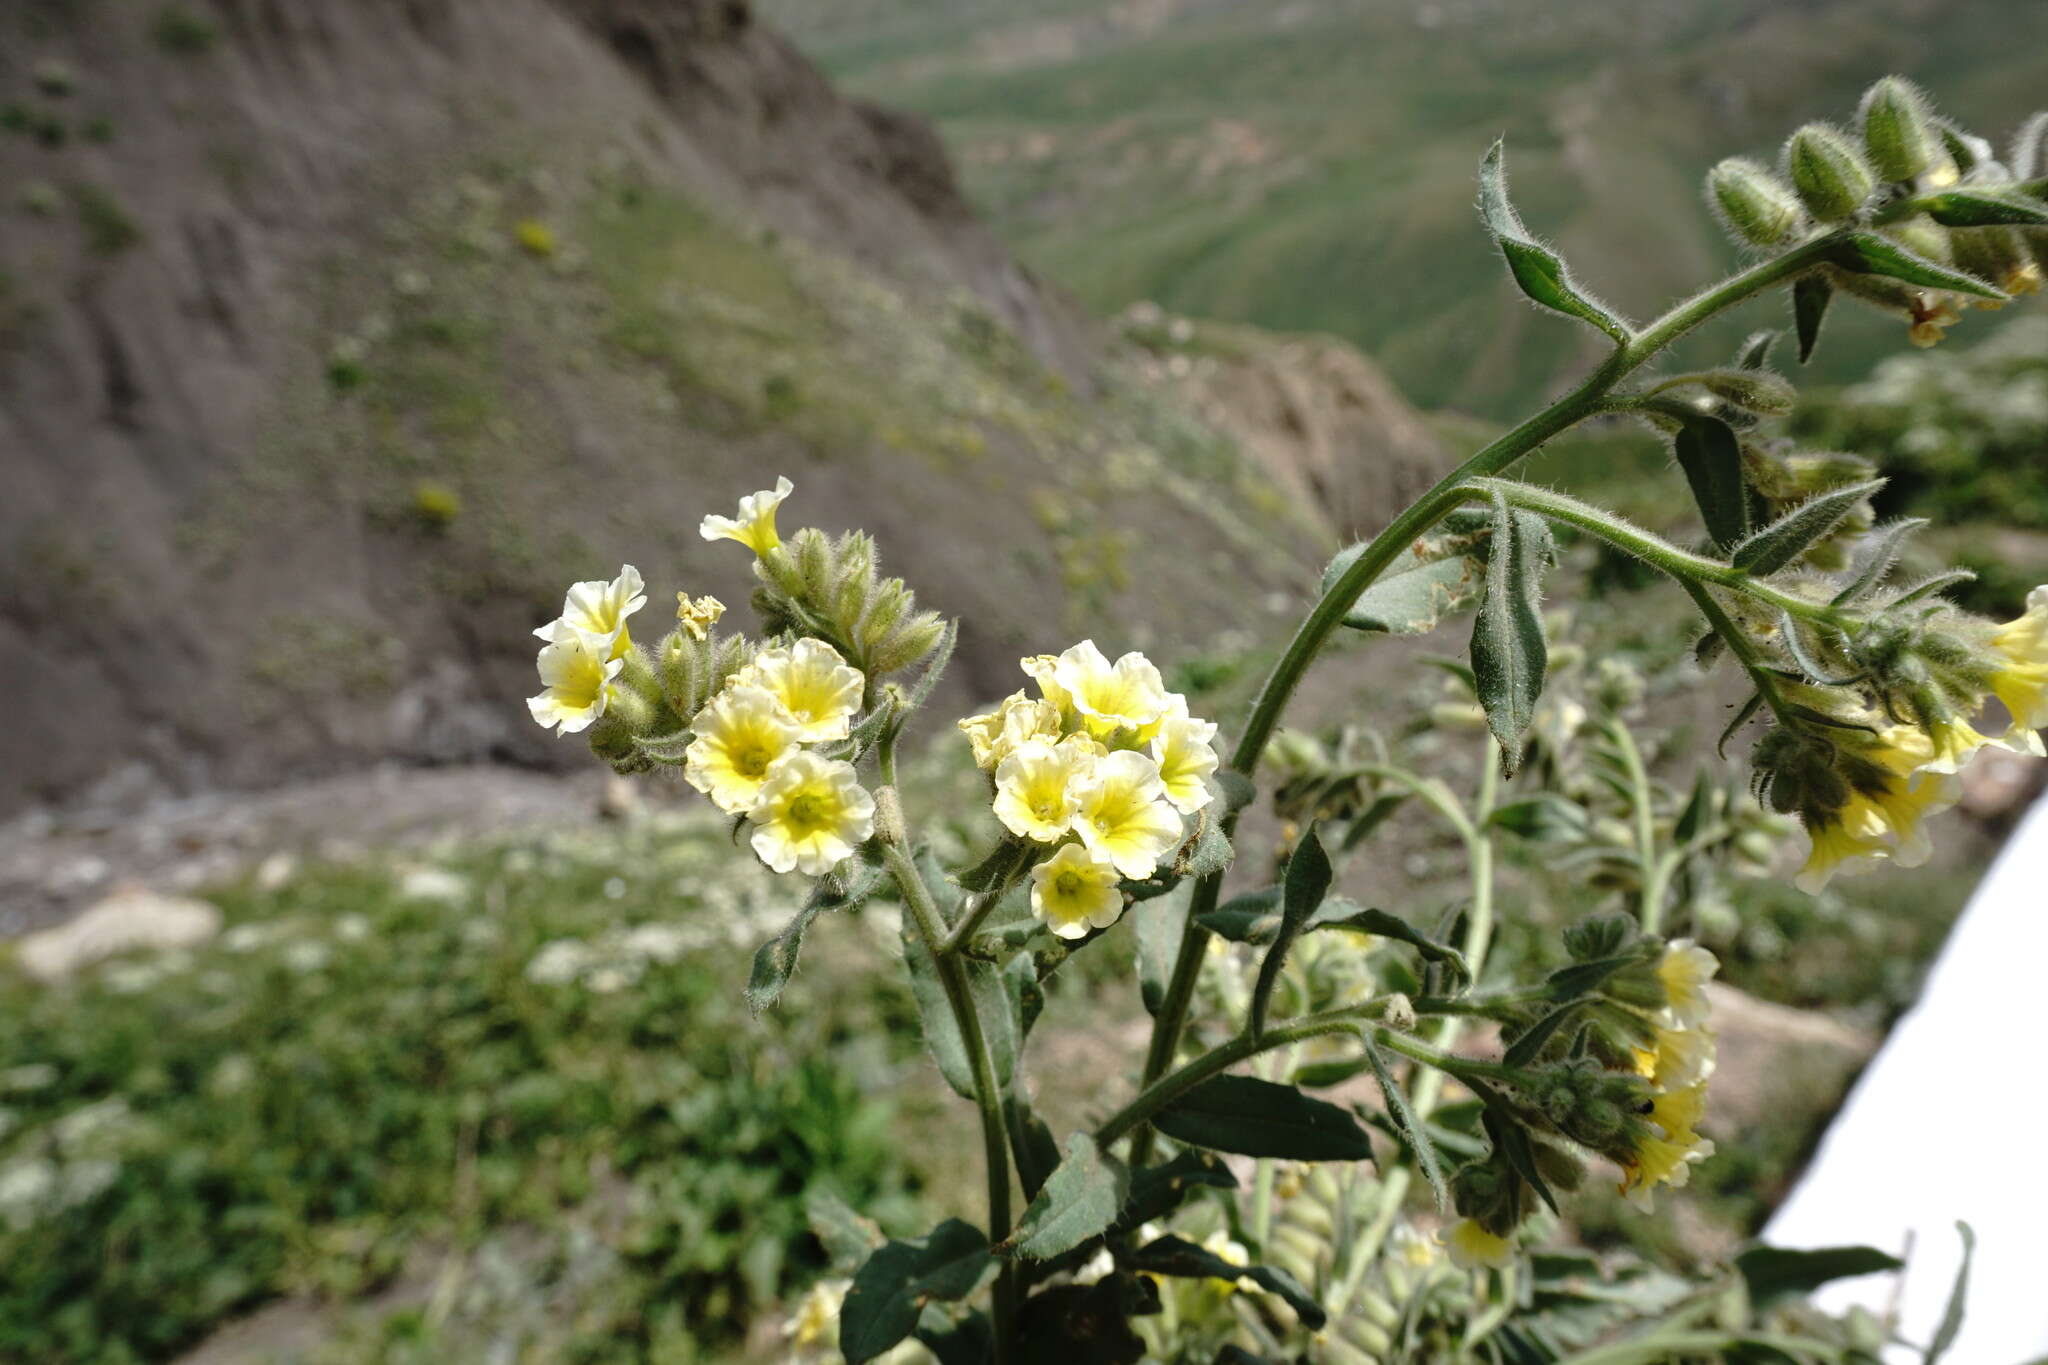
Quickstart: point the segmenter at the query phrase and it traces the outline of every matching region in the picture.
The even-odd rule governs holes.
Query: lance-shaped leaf
[[[1674,448],[1678,463],[1685,474],[1710,536],[1719,545],[1733,545],[1746,538],[1750,531],[1749,500],[1743,476],[1740,445],[1733,431],[1725,422],[1703,415],[1687,419],[1675,437]]]
[[[1621,343],[1629,342],[1632,334],[1629,324],[1579,286],[1557,251],[1535,239],[1526,229],[1508,197],[1501,142],[1495,142],[1481,163],[1479,206],[1483,221],[1499,246],[1513,276],[1525,295],[1540,305],[1590,323]]]
[[[1273,942],[1262,960],[1249,1005],[1247,1030],[1254,1039],[1263,1033],[1270,999],[1286,956],[1311,916],[1323,903],[1334,873],[1312,820],[1290,855],[1282,884],[1281,921]]]
[[[1813,496],[1771,524],[1759,530],[1736,545],[1729,555],[1733,566],[1758,576],[1766,576],[1788,566],[1815,544],[1829,535],[1859,502],[1874,495],[1887,481],[1877,479],[1838,488]]]
[[[1478,1090],[1486,1103],[1482,1124],[1490,1141],[1521,1179],[1530,1186],[1553,1213],[1559,1212],[1558,1202],[1537,1165],[1532,1139],[1500,1102],[1498,1096],[1481,1086]]]
[[[1915,206],[1944,227],[2031,226],[2048,225],[2048,204],[2014,190],[1982,186],[1960,186],[1915,200]]]
[[[1279,927],[1279,910],[1282,888],[1277,885],[1241,894],[1203,915],[1199,921],[1204,927],[1230,941],[1258,945],[1271,942]]]
[[[918,932],[914,916],[904,915],[901,942],[925,1040],[948,1084],[964,1098],[976,1098],[974,1075],[967,1048],[954,1015],[931,948]],[[1015,1010],[1016,1000],[994,964],[964,957],[959,960],[966,979],[969,998],[990,1053],[998,1084],[1008,1085],[1019,1046],[1019,1023]],[[917,859],[918,869],[938,904],[944,908],[957,900],[935,861],[921,850]]]
[[[1003,1096],[1004,1117],[1017,1167],[1019,1182],[1028,1200],[1036,1198],[1046,1180],[1061,1161],[1060,1149],[1049,1128],[1033,1111],[1027,1101],[1012,1089]],[[1029,966],[1028,958],[1020,957],[1016,960]]]
[[[1374,908],[1360,908],[1354,902],[1333,898],[1310,922],[1310,929],[1337,928],[1372,934],[1404,943],[1416,949],[1425,961],[1443,968],[1456,989],[1471,980],[1470,970],[1462,953],[1455,948],[1433,939],[1390,912]]]
[[[1894,567],[1907,539],[1930,523],[1924,518],[1902,518],[1879,526],[1864,538],[1848,572],[1848,581],[1831,601],[1831,605],[1842,606],[1861,600],[1877,588]]]
[[[1834,290],[1826,279],[1818,275],[1808,275],[1797,280],[1793,286],[1792,295],[1799,362],[1805,364],[1815,349],[1823,320]]]
[[[1165,895],[1133,910],[1126,918],[1133,920],[1138,952],[1138,970],[1142,1001],[1148,1013],[1156,1014],[1164,998],[1179,950],[1189,906],[1189,883],[1182,883],[1177,894]]]
[[[1941,1320],[1923,1358],[1923,1365],[1936,1365],[1939,1360],[1953,1345],[1963,1324],[1970,1271],[1975,1248],[1975,1235],[1970,1223],[1958,1220],[1956,1226],[1963,1243],[1963,1256]]]
[[[1846,234],[1840,249],[1834,253],[1835,264],[1850,271],[1887,277],[1916,287],[1950,291],[1993,300],[2005,300],[2008,296],[1989,284],[1966,272],[1920,257],[1894,242],[1874,233],[1857,231]]]
[[[1027,1208],[1015,1232],[996,1251],[1041,1261],[1058,1255],[1108,1230],[1125,1202],[1130,1189],[1130,1173],[1121,1161],[1102,1152],[1091,1135],[1077,1132],[1069,1138],[1065,1157]]]
[[[1899,1271],[1905,1264],[1888,1253],[1866,1246],[1845,1246],[1802,1250],[1758,1245],[1741,1252],[1734,1261],[1747,1286],[1752,1302],[1761,1310],[1784,1298],[1804,1296],[1832,1281],[1877,1273]]]
[[[1473,627],[1471,659],[1477,694],[1502,755],[1503,770],[1510,775],[1520,767],[1523,743],[1543,689],[1547,655],[1540,601],[1542,572],[1550,556],[1549,528],[1538,518],[1510,510],[1498,490],[1493,497],[1493,543],[1488,557],[1484,595]]]
[[[1226,1075],[1210,1080],[1167,1106],[1154,1118],[1157,1129],[1175,1140],[1217,1151],[1304,1161],[1371,1159],[1370,1138],[1349,1112],[1335,1105],[1308,1097],[1292,1087],[1245,1076]]]
[[[921,1238],[888,1242],[874,1251],[853,1278],[840,1313],[840,1348],[850,1365],[861,1365],[896,1346],[913,1332],[924,1305],[934,1301],[957,1301],[974,1292],[994,1264],[993,1254],[982,1232],[959,1220],[949,1219]]]
[[[1376,1043],[1369,1034],[1361,1035],[1366,1056],[1384,1098],[1388,1114],[1395,1124],[1405,1144],[1413,1154],[1418,1168],[1431,1186],[1439,1211],[1450,1208],[1450,1196],[1439,1159],[1426,1126],[1419,1121]]]
[[[1164,1236],[1133,1252],[1129,1262],[1133,1270],[1177,1278],[1217,1279],[1234,1284],[1247,1281],[1285,1300],[1309,1331],[1319,1330],[1327,1320],[1327,1314],[1295,1277],[1281,1268],[1258,1265],[1237,1265],[1200,1246],[1174,1236]]]
[[[757,1014],[776,1003],[794,972],[805,933],[813,920],[825,910],[848,910],[864,902],[879,887],[884,875],[881,867],[856,863],[846,882],[836,873],[819,878],[805,902],[780,933],[757,950],[744,994],[750,1009]]]
[[[1735,363],[1739,369],[1758,370],[1765,368],[1771,350],[1780,335],[1778,329],[1766,329],[1752,333],[1738,350]]]
[[[1484,514],[1459,510],[1401,549],[1375,581],[1356,597],[1344,618],[1344,625],[1363,632],[1414,635],[1432,631],[1442,617],[1475,602],[1483,583],[1486,548],[1492,529]],[[1364,541],[1338,552],[1324,572],[1322,590],[1328,592],[1370,544]]]

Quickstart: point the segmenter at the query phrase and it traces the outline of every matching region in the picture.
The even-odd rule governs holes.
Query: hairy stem
[[[988,1228],[992,1238],[1011,1226],[1011,1187],[1006,1124],[993,1061],[969,991],[964,969],[957,955],[936,951],[946,936],[946,926],[906,847],[893,841],[883,844],[883,857],[926,944],[932,947],[935,966],[969,1061],[982,1130],[987,1182]],[[994,1345],[996,1365],[1006,1365],[1014,1339],[1017,1310],[1017,1282],[1013,1263],[1006,1261],[999,1271],[994,1292]]]
[[[1740,272],[1671,308],[1618,348],[1575,389],[1480,450],[1394,518],[1315,604],[1261,687],[1231,759],[1231,768],[1250,777],[1300,680],[1359,594],[1382,574],[1400,552],[1465,499],[1463,487],[1471,479],[1500,473],[1553,437],[1605,409],[1611,390],[1683,334],[1754,296],[1809,271],[1838,245],[1837,235],[1829,234]],[[1217,905],[1223,874],[1214,873],[1197,880],[1171,977],[1155,1021],[1143,1077],[1146,1086],[1165,1074],[1176,1056],[1209,932],[1199,920]],[[1140,1165],[1150,1156],[1150,1132],[1140,1130],[1132,1145],[1131,1164]],[[1235,811],[1222,822],[1226,838],[1235,832]]]
[[[1640,923],[1644,933],[1656,933],[1662,920],[1664,891],[1655,842],[1653,796],[1646,768],[1639,748],[1626,724],[1616,717],[1605,728],[1622,761],[1629,784],[1639,875],[1641,879]]]

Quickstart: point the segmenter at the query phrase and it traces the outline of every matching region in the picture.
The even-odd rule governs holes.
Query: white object
[[[1930,974],[1919,1000],[1895,1028],[1828,1130],[1811,1167],[1763,1232],[1766,1244],[1799,1248],[1864,1244],[1900,1255],[1911,1237],[1912,1253],[1905,1276],[1866,1276],[1829,1285],[1815,1295],[1816,1306],[1837,1314],[1858,1303],[1882,1315],[1896,1303],[1900,1336],[1920,1347],[1932,1339],[1962,1258],[1957,1219],[1969,1222],[1977,1235],[1963,1327],[1942,1365],[2014,1365],[2048,1356],[2048,1165],[2039,1158],[2048,1094],[2031,1059],[2040,1033],[2043,964],[2048,961],[2048,797],[2036,802],[1971,898]],[[1918,1360],[1918,1353],[1894,1349],[1888,1359]]]

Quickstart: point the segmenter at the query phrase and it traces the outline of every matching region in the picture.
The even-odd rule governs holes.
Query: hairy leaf
[[[1219,1279],[1231,1284],[1247,1280],[1285,1300],[1310,1331],[1321,1329],[1328,1315],[1294,1276],[1281,1268],[1258,1265],[1237,1266],[1200,1246],[1173,1236],[1164,1236],[1137,1250],[1130,1258],[1131,1267],[1142,1272],[1178,1278]]]
[[[1918,199],[1915,205],[1944,227],[1963,228],[1998,226],[2048,226],[2048,205],[2016,191],[1984,186],[1960,186]]]
[[[776,1003],[794,973],[805,933],[813,920],[823,911],[851,909],[865,901],[879,887],[884,875],[880,867],[856,863],[847,883],[835,873],[818,879],[806,901],[780,933],[760,947],[754,958],[745,994],[750,1010],[758,1014]]]
[[[1358,595],[1344,617],[1344,625],[1363,632],[1408,635],[1428,633],[1447,614],[1467,607],[1476,599],[1483,582],[1486,547],[1492,531],[1484,515],[1455,511],[1436,527],[1404,547],[1371,585]],[[1368,541],[1341,550],[1324,572],[1322,587],[1327,592],[1367,547]]]
[[[1875,233],[1858,231],[1846,234],[1841,249],[1835,255],[1836,264],[1853,272],[1879,275],[1918,287],[1950,291],[1993,300],[2004,300],[2008,295],[1966,272],[1928,260]]]
[[[861,1365],[896,1346],[915,1330],[922,1307],[932,1300],[955,1301],[972,1293],[995,1262],[986,1239],[979,1230],[959,1220],[949,1219],[921,1238],[888,1242],[873,1252],[855,1275],[840,1313],[840,1348],[850,1365]]]
[[[1970,1271],[1975,1247],[1975,1234],[1970,1224],[1960,1220],[1955,1224],[1963,1242],[1963,1256],[1940,1322],[1923,1358],[1923,1365],[1935,1365],[1954,1343],[1963,1323]]]
[[[1743,1277],[1755,1306],[1762,1309],[1783,1298],[1803,1296],[1834,1280],[1903,1269],[1903,1262],[1885,1252],[1866,1246],[1849,1246],[1804,1250],[1757,1245],[1737,1255],[1734,1265]]]
[[[1406,1145],[1413,1154],[1418,1168],[1430,1185],[1440,1211],[1451,1208],[1449,1190],[1432,1140],[1425,1126],[1418,1120],[1376,1043],[1369,1034],[1362,1036],[1366,1056],[1383,1095],[1389,1116],[1395,1123]]]
[[[1530,235],[1508,197],[1501,141],[1494,143],[1480,166],[1480,212],[1487,228],[1493,234],[1515,280],[1526,296],[1539,304],[1590,323],[1624,345],[1633,335],[1628,324],[1580,287],[1559,254]]]
[[[1738,544],[1750,531],[1748,494],[1744,481],[1739,443],[1731,427],[1715,418],[1702,415],[1687,419],[1674,439],[1675,455],[1685,475],[1710,536],[1719,546]]]
[[[1108,1230],[1123,1206],[1130,1189],[1130,1173],[1122,1162],[1102,1152],[1090,1134],[1077,1132],[1069,1138],[1065,1157],[1027,1208],[1015,1232],[997,1251],[1040,1261],[1056,1256]]]
[[[1249,1004],[1247,1029],[1254,1038],[1263,1033],[1270,999],[1287,954],[1313,914],[1323,903],[1333,878],[1333,870],[1319,836],[1316,823],[1311,821],[1291,852],[1283,879],[1280,923],[1273,941],[1263,958]]]
[[[1503,770],[1511,776],[1520,766],[1524,738],[1544,687],[1547,653],[1540,599],[1542,572],[1550,556],[1551,542],[1547,526],[1538,518],[1511,511],[1498,491],[1493,498],[1493,543],[1487,562],[1485,590],[1472,635],[1471,659],[1478,696],[1501,753]]]
[[[1757,576],[1765,576],[1786,567],[1834,530],[1845,516],[1860,502],[1878,492],[1887,482],[1882,478],[1840,487],[1815,495],[1736,545],[1729,556],[1733,566]]]
[[[1824,317],[1834,289],[1823,276],[1809,275],[1795,281],[1792,292],[1799,361],[1803,364],[1809,360],[1816,345]]]
[[[1243,1076],[1223,1075],[1207,1082],[1164,1108],[1154,1120],[1159,1131],[1178,1141],[1223,1152],[1306,1161],[1371,1159],[1370,1139],[1350,1113],[1334,1105],[1306,1096],[1293,1087]]]

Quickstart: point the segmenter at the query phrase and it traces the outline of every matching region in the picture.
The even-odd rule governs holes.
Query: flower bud
[[[712,642],[693,639],[686,631],[679,628],[666,637],[660,648],[657,670],[663,695],[673,709],[684,718],[693,717],[710,698],[713,690],[710,684],[710,668],[713,651]]]
[[[1868,90],[1862,103],[1861,118],[1864,144],[1871,163],[1881,179],[1891,182],[1911,181],[1949,159],[1928,106],[1920,91],[1908,81],[1892,75],[1879,81]]]
[[[1820,122],[1806,125],[1792,135],[1786,150],[1786,167],[1802,204],[1821,222],[1838,222],[1852,217],[1868,199],[1876,184],[1873,172],[1850,142],[1836,129]]]
[[[1884,234],[1909,251],[1927,260],[1945,264],[1953,260],[1954,254],[1950,232],[1922,213],[1883,228]]]
[[[1710,392],[1727,402],[1763,416],[1788,416],[1796,405],[1796,390],[1787,379],[1769,370],[1721,369],[1708,372],[1702,376],[1703,385]]]
[[[1805,214],[1789,189],[1765,167],[1751,160],[1739,157],[1722,160],[1708,174],[1709,197],[1727,226],[1746,242],[1759,246],[1775,246],[1785,242],[1801,227]]]
[[[1956,229],[1951,235],[1954,246],[1954,263],[1962,269],[1995,286],[2006,280],[2018,278],[2026,267],[2032,266],[2031,257],[2016,231],[2007,227]],[[1999,300],[1973,300],[1980,309],[1997,309],[2003,305]]]

